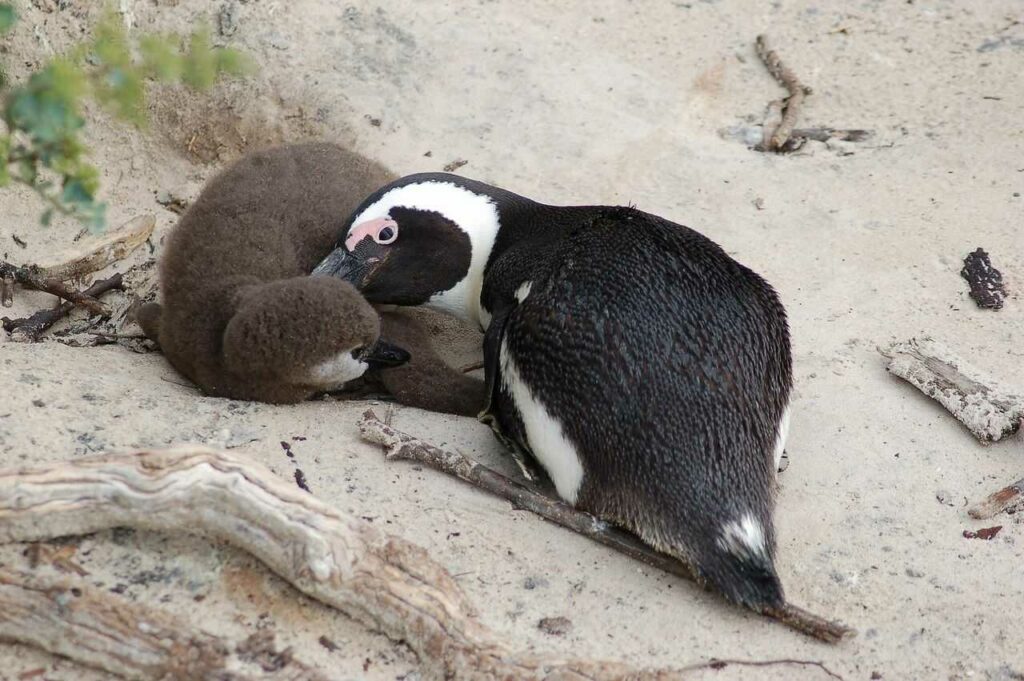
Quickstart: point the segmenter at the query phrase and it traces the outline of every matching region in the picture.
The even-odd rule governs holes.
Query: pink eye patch
[[[355,246],[368,236],[372,238],[378,244],[386,245],[394,242],[398,235],[398,222],[386,217],[363,222],[354,226],[345,240],[345,249],[351,252]]]

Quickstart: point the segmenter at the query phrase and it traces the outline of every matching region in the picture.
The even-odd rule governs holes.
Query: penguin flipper
[[[485,402],[485,384],[480,379],[466,375],[448,365],[436,352],[431,343],[427,329],[413,317],[400,311],[381,312],[381,334],[382,338],[408,351],[411,356],[407,363],[397,367],[380,370],[379,377],[385,388],[400,404],[428,410],[465,416],[476,416]]]
[[[485,334],[483,344],[487,402],[483,410],[478,416],[478,420],[490,427],[498,440],[510,453],[526,479],[534,482],[541,477],[541,470],[529,447],[522,421],[513,401],[504,391],[500,377],[501,373],[500,352],[507,322],[514,305],[494,314]]]

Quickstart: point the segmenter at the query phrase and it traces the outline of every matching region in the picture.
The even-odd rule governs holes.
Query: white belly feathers
[[[500,349],[501,378],[503,386],[511,396],[521,416],[527,440],[530,448],[553,482],[560,497],[571,504],[576,503],[584,472],[580,458],[575,448],[565,435],[562,426],[547,410],[523,381],[507,346],[507,341],[503,340]]]

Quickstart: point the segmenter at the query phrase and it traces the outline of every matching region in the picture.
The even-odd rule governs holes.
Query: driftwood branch
[[[327,681],[327,677],[292,658],[289,649],[279,653],[273,649],[273,641],[264,631],[234,647],[220,637],[204,632],[161,610],[135,603],[96,588],[60,578],[5,570],[0,572],[0,639],[34,646],[77,662],[131,679],[162,679],[178,681],[210,681],[225,679],[236,681]],[[269,658],[276,658],[276,664],[265,664]]]
[[[151,530],[190,532],[222,540],[252,554],[301,592],[407,644],[417,653],[427,677],[469,679],[664,680],[682,678],[682,672],[667,670],[637,670],[624,665],[513,653],[500,637],[480,623],[471,605],[451,576],[420,547],[384,533],[370,523],[335,510],[249,459],[201,447],[182,447],[176,449],[94,457],[30,469],[0,471],[0,541],[35,541],[123,526]],[[81,652],[71,645],[61,652],[73,658]]]
[[[537,492],[463,455],[445,450],[396,430],[376,417],[372,411],[367,411],[358,424],[363,439],[386,446],[387,459],[402,459],[415,461],[458,478],[511,502],[516,508],[530,511],[548,520],[650,565],[689,580],[697,581],[693,571],[685,564],[673,557],[655,551],[630,534],[612,526],[593,516]],[[789,627],[832,644],[855,634],[854,630],[841,624],[827,620],[793,605],[787,605],[781,609],[766,610],[761,614],[779,621]]]
[[[109,232],[83,249],[65,258],[59,263],[41,268],[43,274],[46,278],[64,281],[79,279],[89,274],[100,271],[108,266],[125,258],[145,242],[153,233],[156,222],[154,215],[143,215],[130,220],[116,230]]]
[[[968,509],[968,515],[975,519],[987,519],[1018,506],[1024,507],[1024,479],[1021,479],[988,496],[987,498]]]
[[[969,429],[982,444],[998,441],[1018,431],[1024,418],[1024,398],[999,385],[998,381],[968,363],[942,344],[927,336],[893,344],[887,349],[879,348],[879,352],[890,360],[887,368],[889,372],[909,382],[926,395],[936,400]]]
[[[6,317],[2,318],[3,329],[12,334],[12,340],[27,342],[35,342],[42,333],[56,322],[68,314],[75,307],[75,303],[68,301],[55,308],[49,308],[38,311],[27,318],[21,318],[12,320]],[[106,279],[95,282],[81,294],[94,299],[107,292],[114,290],[121,289],[123,284],[123,276],[119,273]]]
[[[782,151],[793,133],[805,96],[812,93],[811,88],[804,86],[792,70],[784,64],[776,52],[770,48],[765,35],[758,35],[755,42],[755,49],[759,57],[775,80],[786,89],[789,95],[786,100],[780,123],[772,132],[765,128],[763,146],[766,151]]]

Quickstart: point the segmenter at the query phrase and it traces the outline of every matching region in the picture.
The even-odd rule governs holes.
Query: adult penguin
[[[545,205],[493,186],[452,175],[431,173],[404,177],[371,194],[354,212],[344,238],[315,271],[352,281],[371,302],[430,306],[449,311],[486,329],[484,352],[489,404],[481,416],[512,449],[527,474],[535,461],[546,471],[563,500],[627,528],[653,547],[682,559],[731,600],[757,610],[781,607],[786,599],[775,566],[774,497],[776,467],[784,446],[791,384],[791,352],[785,311],[772,286],[699,232],[629,207]]]

